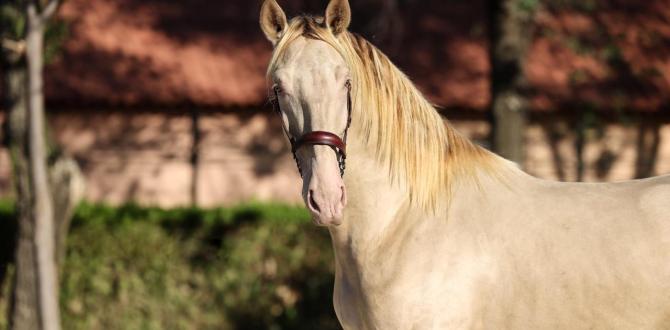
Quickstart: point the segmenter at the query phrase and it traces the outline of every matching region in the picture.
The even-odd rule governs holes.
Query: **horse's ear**
[[[325,19],[327,25],[335,36],[345,31],[348,27],[350,23],[351,19],[351,11],[350,6],[348,0],[331,0],[326,10]]]
[[[287,26],[287,19],[284,12],[275,0],[265,0],[262,5],[260,15],[260,26],[266,37],[270,41],[275,45],[281,37]]]

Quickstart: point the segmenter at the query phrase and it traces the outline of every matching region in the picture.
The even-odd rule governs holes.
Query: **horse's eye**
[[[281,87],[277,85],[276,84],[273,88],[273,89],[276,94],[280,94],[282,91]]]
[[[347,80],[345,83],[345,88],[346,86],[347,90],[351,90],[351,80]]]

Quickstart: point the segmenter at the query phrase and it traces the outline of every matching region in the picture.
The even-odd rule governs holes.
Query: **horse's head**
[[[350,106],[349,95],[351,85],[349,68],[343,57],[330,43],[303,33],[290,36],[292,24],[300,24],[300,22],[288,22],[284,13],[275,0],[265,0],[261,9],[260,24],[263,31],[276,49],[269,71],[271,82],[271,94],[275,101],[275,108],[281,116],[303,179],[303,198],[316,223],[320,225],[339,225],[342,220],[343,210],[347,202],[346,191],[341,174],[344,165],[346,133],[348,126]],[[347,0],[332,0],[327,7],[324,18],[309,18],[323,31],[332,34],[333,40],[346,31],[350,21],[350,8]]]

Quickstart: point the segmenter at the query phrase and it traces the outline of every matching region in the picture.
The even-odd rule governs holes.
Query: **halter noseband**
[[[340,175],[343,177],[346,165],[346,147],[347,133],[351,123],[351,85],[347,82],[347,122],[342,139],[336,134],[325,131],[314,131],[306,133],[297,139],[291,137],[287,129],[282,122],[282,127],[291,145],[291,151],[301,177],[303,176],[301,165],[297,155],[297,151],[304,146],[315,145],[325,145],[330,147],[336,152]],[[275,97],[271,100],[273,105],[274,111],[281,116],[281,111],[278,99],[278,94],[275,89]]]

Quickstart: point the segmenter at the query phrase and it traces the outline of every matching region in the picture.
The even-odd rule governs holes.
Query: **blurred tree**
[[[405,31],[404,22],[401,14],[403,9],[404,1],[400,0],[368,0],[355,3],[362,8],[361,12],[371,15],[369,19],[360,20],[360,24],[354,20],[355,28],[363,32],[366,37],[377,44],[383,44],[387,46],[385,50],[390,55],[394,55],[398,53],[402,47],[401,43]]]
[[[63,255],[65,238],[73,206],[82,192],[82,178],[76,163],[62,153],[47,140],[44,118],[44,101],[42,89],[42,75],[44,54],[51,55],[57,47],[52,44],[45,48],[44,41],[48,22],[58,7],[59,1],[28,1],[15,0],[2,2],[0,20],[2,43],[2,63],[4,78],[4,102],[9,114],[5,131],[5,143],[9,149],[13,165],[16,194],[16,208],[18,228],[15,256],[16,267],[10,317],[11,326],[16,329],[59,329],[57,264]],[[50,34],[58,36],[63,26],[55,25]]]
[[[26,18],[26,35],[25,40],[28,88],[27,135],[29,173],[28,178],[30,182],[32,204],[31,209],[33,232],[34,256],[26,258],[36,260],[37,312],[39,329],[60,329],[60,323],[58,299],[58,276],[55,259],[56,253],[55,237],[56,227],[54,220],[53,202],[49,188],[49,183],[47,165],[47,147],[45,135],[43,84],[43,64],[44,38],[46,23],[54,13],[58,5],[58,0],[43,1],[34,0],[25,2]],[[23,325],[13,321],[15,329],[22,329]]]
[[[25,237],[31,235],[32,227],[29,202],[22,197],[30,195],[28,176],[28,162],[23,148],[26,144],[25,139],[27,102],[26,97],[26,90],[25,43],[22,39],[25,22],[25,18],[17,4],[6,2],[0,8],[1,12],[2,52],[3,92],[3,106],[8,115],[5,125],[5,143],[9,149],[14,173],[14,181],[17,197],[17,206],[18,221],[23,224],[22,232]],[[34,265],[28,260],[17,262],[15,256],[15,262],[24,274],[20,280],[15,277],[14,285],[24,287],[23,291],[18,299],[22,300],[21,305],[36,305],[36,285],[25,285],[34,282]],[[17,240],[17,248],[21,250],[22,255],[34,255],[33,241],[25,238],[19,248]],[[4,270],[0,276],[0,283],[4,282],[6,273]],[[31,327],[38,324],[23,322]],[[7,319],[12,319],[13,310]],[[16,299],[12,299],[13,306]]]
[[[531,31],[531,20],[540,0],[489,0],[489,15],[490,37],[489,55],[491,68],[491,112],[492,130],[491,134],[493,150],[506,158],[521,164],[524,158],[523,144],[527,113],[527,101],[524,91],[526,83],[523,72],[523,63],[526,50],[530,41]]]

